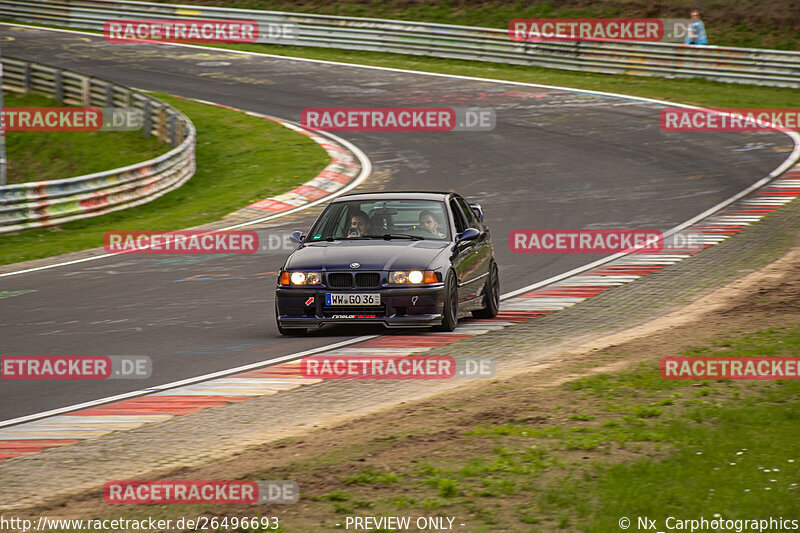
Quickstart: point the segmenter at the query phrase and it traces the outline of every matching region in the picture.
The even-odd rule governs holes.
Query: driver
[[[369,218],[367,214],[362,211],[356,211],[350,218],[350,224],[347,236],[348,238],[359,237],[366,235],[369,222]]]
[[[437,238],[443,238],[446,236],[439,231],[439,223],[434,214],[428,210],[420,212],[419,221],[421,228],[424,232],[432,235]]]

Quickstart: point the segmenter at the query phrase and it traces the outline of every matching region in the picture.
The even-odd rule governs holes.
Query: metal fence
[[[180,186],[193,176],[195,168],[195,128],[191,121],[179,111],[156,99],[128,88],[102,80],[49,66],[10,58],[3,58],[3,89],[18,92],[35,92],[53,97],[61,103],[81,106],[133,108],[142,111],[145,136],[156,136],[171,147],[168,152],[154,159],[108,171],[64,179],[0,186],[0,234],[35,227],[47,226],[100,215],[146,203]]]
[[[113,18],[145,19],[174,18],[254,19],[261,24],[294,24],[298,30],[292,39],[271,40],[265,35],[260,38],[261,42],[355,50],[362,50],[545,67],[597,73],[684,78],[700,78],[728,82],[789,87],[800,87],[800,52],[709,46],[689,46],[667,43],[596,42],[558,43],[525,43],[511,41],[507,30],[428,23],[208,7],[109,0],[30,0],[23,2],[0,0],[0,16],[22,21],[102,31],[104,21]]]

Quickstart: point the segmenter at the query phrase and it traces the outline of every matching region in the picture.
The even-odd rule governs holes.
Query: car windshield
[[[343,239],[375,239],[380,238],[450,240],[450,231],[444,203],[432,200],[417,200],[359,200],[335,202],[328,206],[311,230],[306,242]]]

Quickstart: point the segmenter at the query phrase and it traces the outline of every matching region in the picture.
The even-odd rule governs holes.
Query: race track
[[[657,123],[662,104],[562,90],[348,66],[168,45],[108,44],[99,36],[4,26],[4,55],[60,66],[137,88],[171,93],[298,121],[303,108],[331,106],[475,106],[495,108],[498,126],[491,132],[447,132],[341,133],[372,160],[374,175],[357,190],[453,190],[482,205],[493,233],[504,293],[596,260],[599,256],[580,254],[514,254],[507,247],[507,235],[516,228],[626,228],[669,229],[749,186],[780,165],[792,149],[791,139],[781,134],[665,134]],[[273,314],[274,277],[285,256],[278,255],[185,257],[121,256],[0,278],[0,291],[36,291],[0,301],[0,353],[26,355],[146,355],[154,359],[154,375],[146,381],[5,381],[0,394],[1,421],[305,350],[381,330],[374,328],[329,328],[302,338],[283,338],[276,332]],[[320,207],[292,216],[291,229],[307,229]],[[269,226],[285,228],[282,218]]]

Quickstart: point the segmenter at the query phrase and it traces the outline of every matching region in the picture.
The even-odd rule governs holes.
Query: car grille
[[[356,287],[361,288],[378,288],[380,285],[380,273],[370,273],[360,272],[355,274],[355,283]]]
[[[327,284],[329,288],[340,289],[353,288],[374,289],[380,287],[381,277],[380,273],[374,272],[357,272],[354,277],[352,273],[329,273],[327,276]]]
[[[353,281],[351,273],[329,273],[327,276],[327,283],[330,288],[351,288],[353,285]]]

